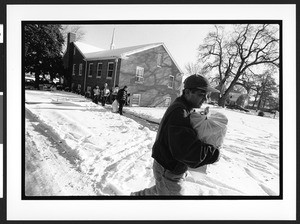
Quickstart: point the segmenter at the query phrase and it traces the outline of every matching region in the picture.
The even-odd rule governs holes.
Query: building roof
[[[155,47],[162,46],[163,46],[171,58],[174,63],[177,67],[179,69],[180,73],[183,73],[181,69],[176,62],[164,44],[165,43],[155,43],[140,45],[127,47],[114,49],[110,50],[103,50],[103,49],[96,51],[88,52],[79,48],[83,46],[84,45],[77,45],[75,41],[76,45],[82,53],[84,57],[88,60],[110,59],[121,58],[126,59],[127,56],[150,49]]]
[[[229,93],[229,100],[233,101],[237,101],[237,100],[239,97],[240,96],[243,94],[235,92],[230,92],[232,93]]]
[[[164,44],[162,43],[156,43],[152,44],[149,44],[134,46],[122,48],[101,51],[85,54],[86,58],[89,60],[105,59],[112,58],[126,58],[126,56],[146,50],[162,45]]]
[[[103,51],[104,49],[99,48],[88,44],[81,42],[78,41],[74,42],[74,43],[78,49],[79,50],[80,50],[83,55],[90,53],[95,52]]]

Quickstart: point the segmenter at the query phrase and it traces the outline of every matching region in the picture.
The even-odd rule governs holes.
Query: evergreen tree
[[[25,68],[25,72],[35,73],[35,87],[38,88],[40,75],[50,74],[51,78],[55,78],[57,74],[63,72],[62,55],[62,48],[64,41],[63,37],[61,33],[61,25],[55,24],[26,24],[24,27],[24,39],[25,55],[24,64]]]

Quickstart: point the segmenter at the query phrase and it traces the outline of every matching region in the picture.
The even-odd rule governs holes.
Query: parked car
[[[25,77],[25,89],[34,89],[34,86],[35,82],[34,78],[29,77]]]
[[[56,83],[56,86],[57,90],[63,90],[63,85],[59,83]]]
[[[43,79],[45,80],[40,80],[39,89],[42,90],[51,90],[51,88],[53,85],[53,83],[48,81],[49,80]]]

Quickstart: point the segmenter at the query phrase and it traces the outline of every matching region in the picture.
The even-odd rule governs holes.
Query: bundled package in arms
[[[198,137],[202,142],[213,145],[215,147],[220,147],[223,143],[226,134],[228,121],[227,117],[223,114],[219,112],[214,111],[210,111],[206,113],[199,112],[195,112],[191,113],[190,117],[191,123],[193,128],[197,131]]]
[[[215,147],[220,148],[222,145],[226,134],[228,121],[227,117],[223,114],[219,112],[213,111],[209,111],[209,108],[206,108],[204,112],[192,112],[190,116],[190,118],[192,126],[196,131],[199,139],[203,142],[214,146]],[[207,167],[206,165],[195,169],[189,169],[191,170],[206,173],[206,169]]]

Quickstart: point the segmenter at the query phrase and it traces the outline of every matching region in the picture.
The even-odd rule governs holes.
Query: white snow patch
[[[82,96],[66,92],[56,91],[52,92],[36,91],[26,91],[26,108],[36,115],[42,121],[51,127],[71,148],[77,152],[80,158],[77,162],[77,168],[95,182],[94,189],[99,195],[113,195],[117,191],[111,187],[117,185],[117,189],[126,194],[152,186],[154,182],[152,171],[152,163],[151,152],[156,133],[143,126],[134,120],[112,112],[110,104],[104,107],[95,104]],[[207,167],[207,174],[191,170],[186,182],[187,194],[192,195],[248,195],[252,196],[269,195],[279,195],[279,120],[252,115],[216,107],[210,107],[214,110],[221,112],[226,115],[229,121],[226,137],[222,148],[220,161]],[[159,123],[166,109],[160,108],[124,107],[125,112],[154,122]]]

